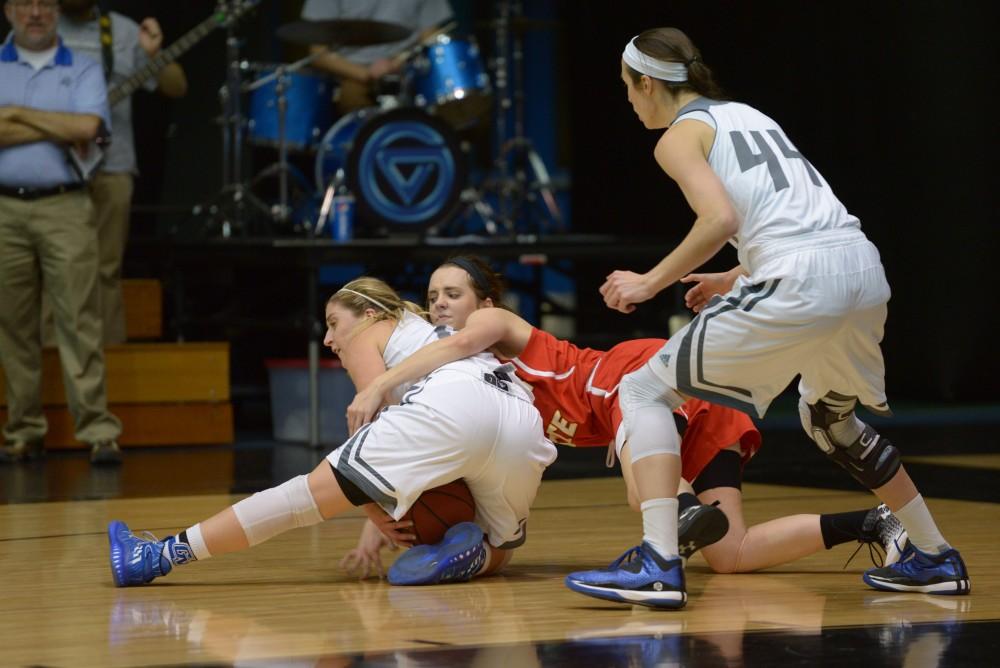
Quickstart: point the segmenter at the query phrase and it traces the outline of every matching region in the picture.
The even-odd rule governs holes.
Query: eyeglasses
[[[40,11],[51,12],[55,11],[59,5],[59,0],[6,0],[16,8],[22,11],[28,10],[33,7],[36,8]]]

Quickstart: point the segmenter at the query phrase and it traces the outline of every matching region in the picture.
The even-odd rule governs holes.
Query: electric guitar
[[[261,0],[244,0],[237,2],[220,4],[215,12],[168,47],[163,49],[150,59],[147,64],[135,72],[127,79],[111,88],[108,93],[109,106],[112,107],[131,95],[150,79],[158,75],[163,68],[176,61],[180,56],[193,47],[217,28],[227,27],[260,4]],[[82,180],[86,181],[99,166],[103,160],[104,152],[110,141],[110,136],[105,131],[89,143],[84,151],[71,146],[67,151],[69,162]]]

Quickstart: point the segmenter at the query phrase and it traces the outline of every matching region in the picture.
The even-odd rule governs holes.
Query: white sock
[[[910,541],[922,552],[933,555],[941,553],[951,548],[950,544],[944,539],[932,517],[921,495],[919,494],[902,508],[894,512],[906,530]]]
[[[644,541],[653,546],[662,557],[668,559],[679,558],[679,552],[677,542],[677,530],[678,502],[676,498],[657,498],[641,502],[644,533]]]
[[[187,529],[186,532],[191,549],[197,560],[204,560],[212,556],[208,549],[203,537],[199,523]]]
[[[174,565],[181,565],[211,557],[203,538],[199,523],[174,536],[169,537],[164,540],[161,552],[161,557],[169,561]]]

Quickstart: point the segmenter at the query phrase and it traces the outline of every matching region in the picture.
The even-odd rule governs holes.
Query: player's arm
[[[386,370],[383,355],[384,348],[395,324],[386,321],[374,323],[368,330],[362,332],[343,349],[338,352],[342,362],[358,392],[363,391],[371,385],[373,380]]]
[[[745,269],[740,264],[727,272],[715,273],[691,273],[681,278],[680,282],[684,284],[695,284],[685,292],[685,305],[696,313],[700,312],[716,295],[721,295],[729,292],[738,278],[744,275],[748,275]]]
[[[415,381],[445,364],[485,351],[503,338],[511,319],[518,316],[501,309],[488,308],[479,310],[470,315],[464,328],[452,335],[438,340],[420,349],[401,363],[373,378],[368,386],[358,392],[347,411],[349,433],[353,433],[364,424],[368,422],[385,399],[385,395],[400,384]]]
[[[647,273],[639,275],[629,272],[613,272],[600,290],[608,305],[624,312],[631,312],[635,304],[649,299],[714,256],[739,229],[739,217],[722,183],[709,164],[706,157],[713,130],[702,122],[689,121],[679,123],[665,133],[657,145],[654,154],[662,169],[677,182],[696,216],[694,224],[682,242],[669,254]]]
[[[95,114],[46,111],[26,107],[10,106],[4,108],[0,120],[23,125],[42,133],[42,139],[64,143],[85,143],[95,138],[102,123],[101,117]]]

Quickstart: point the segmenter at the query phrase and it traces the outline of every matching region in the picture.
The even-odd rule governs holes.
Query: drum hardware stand
[[[282,224],[287,223],[290,217],[288,173],[289,175],[288,149],[286,131],[288,101],[285,94],[288,84],[287,76],[308,65],[324,52],[316,52],[288,65],[279,65],[273,73],[241,87],[241,92],[250,93],[274,81],[278,114],[278,161],[264,168],[251,181],[252,185],[276,173],[279,180],[279,203],[270,208],[270,213],[273,220]]]
[[[523,213],[525,201],[533,201],[536,192],[540,192],[547,211],[557,231],[565,231],[565,222],[556,200],[550,176],[544,162],[525,133],[524,113],[525,99],[524,89],[523,40],[518,32],[510,29],[512,13],[516,19],[523,15],[523,0],[502,0],[498,3],[498,17],[496,21],[496,52],[494,62],[495,87],[498,97],[495,124],[496,143],[498,154],[494,164],[495,177],[488,180],[484,188],[495,191],[498,199],[499,217],[508,233],[514,234],[518,215]],[[514,137],[507,137],[507,113],[512,108],[514,112]],[[513,77],[510,72],[507,56],[509,43],[512,63]],[[534,181],[528,182],[528,169],[533,173]],[[512,174],[508,168],[508,157],[514,169]]]
[[[235,231],[245,236],[247,232],[245,221],[247,203],[260,212],[269,215],[270,211],[267,205],[253,194],[242,180],[243,146],[243,118],[240,96],[242,88],[241,79],[241,62],[239,58],[240,40],[236,35],[235,22],[231,22],[227,27],[226,49],[227,71],[225,82],[218,92],[222,114],[220,121],[222,136],[222,187],[209,203],[197,205],[191,212],[197,217],[207,213],[214,219],[221,215],[220,233],[223,238],[230,238]],[[239,6],[239,0],[232,3]]]

